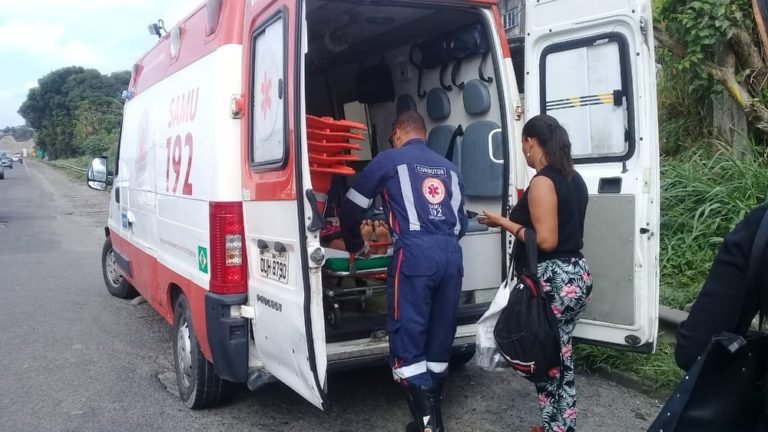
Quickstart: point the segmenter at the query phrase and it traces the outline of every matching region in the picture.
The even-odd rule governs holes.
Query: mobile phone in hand
[[[476,218],[479,214],[476,212],[470,210],[466,210],[467,217],[470,219]]]

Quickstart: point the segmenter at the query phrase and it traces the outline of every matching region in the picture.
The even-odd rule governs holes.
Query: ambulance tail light
[[[210,202],[210,240],[211,250],[210,267],[211,273],[210,288],[211,292],[222,294],[242,294],[247,292],[247,259],[245,246],[244,227],[242,203],[238,202]]]

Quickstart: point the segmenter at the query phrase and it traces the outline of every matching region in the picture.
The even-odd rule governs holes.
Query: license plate
[[[282,254],[272,253],[262,253],[260,256],[260,273],[263,277],[287,284],[288,282],[288,273],[287,256]]]

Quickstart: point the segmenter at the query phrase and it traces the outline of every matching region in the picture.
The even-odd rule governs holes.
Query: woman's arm
[[[528,196],[531,216],[534,228],[537,233],[537,247],[546,252],[554,250],[558,243],[557,196],[552,181],[544,176],[534,177],[529,187]],[[520,240],[525,241],[523,226],[495,213],[485,210],[479,221],[491,227],[499,227],[511,233]]]
[[[553,182],[549,178],[542,176],[537,176],[531,182],[528,194],[529,205],[532,222],[536,231],[537,245],[540,250],[547,252],[554,250],[558,244],[558,200],[555,188]]]

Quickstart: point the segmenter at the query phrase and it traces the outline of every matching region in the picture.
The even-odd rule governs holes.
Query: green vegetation
[[[651,355],[625,352],[619,352],[609,349],[586,345],[579,345],[575,347],[574,357],[579,368],[590,371],[598,367],[627,372],[639,379],[646,392],[656,397],[665,398],[671,390],[679,381],[684,373],[678,369],[674,361],[674,345],[670,343],[660,343],[657,347],[656,353]]]
[[[746,160],[737,160],[730,149],[722,143],[716,143],[717,152],[713,154],[709,149],[691,150],[663,162],[662,183],[661,263],[662,271],[661,304],[681,309],[687,304],[693,301],[708,273],[713,257],[724,235],[753,208],[765,201],[768,188],[768,155],[765,148],[752,147],[753,157]]]
[[[36,145],[53,159],[102,154],[113,150],[116,146],[122,114],[123,103],[120,97],[123,90],[127,88],[131,73],[127,71],[104,75],[95,70],[72,66],[54,71],[38,80],[38,86],[30,90],[26,100],[19,109],[19,113],[26,121],[28,125],[37,131]]]
[[[713,94],[727,92],[746,114],[751,130],[763,137],[768,134],[768,68],[753,18],[752,3],[748,0],[656,0],[654,5],[655,17],[654,33],[657,44],[663,47],[659,52],[659,61],[663,65],[684,76],[686,85],[699,102],[707,102]]]

